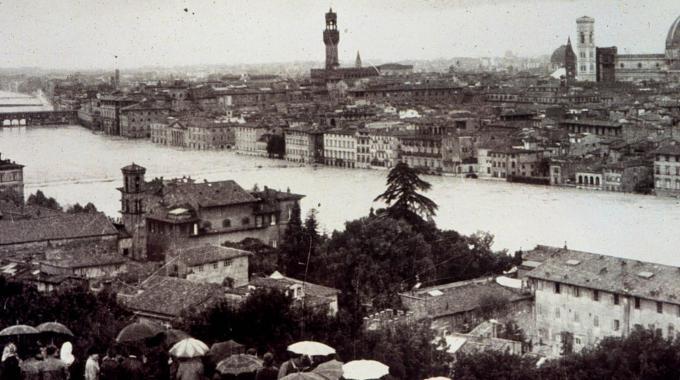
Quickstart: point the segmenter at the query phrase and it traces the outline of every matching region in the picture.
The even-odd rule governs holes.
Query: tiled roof
[[[40,219],[8,220],[0,220],[0,245],[7,245],[28,242],[64,239],[68,239],[112,235],[117,235],[117,230],[104,214],[99,212],[95,213],[63,214]]]
[[[336,296],[339,292],[339,290],[332,288],[295,279],[289,277],[273,275],[269,277],[258,277],[251,280],[249,285],[251,286],[274,289],[285,290],[294,285],[304,285],[304,294],[307,296],[322,297],[331,297]]]
[[[678,155],[680,155],[680,142],[674,140],[665,143],[655,150],[652,152],[655,154]]]
[[[490,279],[489,281],[469,281],[421,289],[414,294],[408,293],[402,295],[402,296],[419,298],[427,300],[431,308],[429,310],[432,317],[438,317],[460,313],[474,310],[480,307],[482,300],[488,297],[501,297],[510,302],[514,302],[531,296],[501,285]]]
[[[85,254],[81,255],[66,257],[44,260],[39,263],[60,268],[76,268],[93,267],[110,265],[123,264],[127,262],[126,258],[117,254],[110,254],[106,255],[102,254],[96,254],[92,255]]]
[[[680,268],[647,262],[561,248],[542,246],[538,246],[527,256],[534,258],[543,257],[542,264],[528,273],[527,277],[541,279],[610,292],[634,296],[651,300],[680,304]]]
[[[257,201],[252,195],[242,188],[233,179],[224,181],[197,183],[167,183],[163,189],[163,197],[166,204],[173,205],[189,204],[196,208],[201,207],[211,207],[254,202]]]
[[[143,287],[141,293],[131,296],[121,296],[121,300],[124,306],[134,311],[158,314],[170,317],[179,316],[183,310],[201,305],[207,302],[213,298],[220,297],[223,291],[221,285],[200,283],[173,277],[155,276],[147,280]]]
[[[250,252],[233,248],[224,247],[212,245],[207,245],[205,246],[185,249],[178,252],[183,262],[189,266],[193,266],[222,261],[238,257],[251,255]]]

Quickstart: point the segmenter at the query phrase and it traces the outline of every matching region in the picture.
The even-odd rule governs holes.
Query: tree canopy
[[[393,217],[409,219],[412,214],[422,217],[429,218],[435,215],[438,208],[437,204],[427,197],[419,193],[419,191],[423,192],[431,189],[431,184],[421,179],[418,174],[417,170],[410,167],[405,163],[401,162],[391,169],[387,178],[387,190],[375,198],[375,201],[383,200],[388,206],[387,211]]]

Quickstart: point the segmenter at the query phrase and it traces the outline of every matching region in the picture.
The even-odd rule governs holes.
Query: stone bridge
[[[19,126],[50,125],[59,125],[78,124],[77,111],[25,111],[23,112],[18,112],[0,113],[0,128],[4,127]]]

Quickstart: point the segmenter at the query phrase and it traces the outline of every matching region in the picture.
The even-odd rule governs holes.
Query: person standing
[[[84,377],[85,380],[99,380],[100,371],[99,360],[99,355],[96,351],[91,351],[85,364],[85,368]]]
[[[107,351],[107,355],[103,358],[100,367],[100,380],[119,380],[123,379],[121,365],[122,360],[122,356],[118,354],[118,351],[112,347]]]
[[[274,364],[274,358],[272,353],[267,352],[263,358],[263,367],[257,370],[255,380],[277,380],[279,370]]]
[[[46,348],[46,357],[40,364],[40,370],[43,380],[69,380],[69,372],[67,364],[58,358],[57,359],[58,352],[57,348],[51,345]]]
[[[144,365],[142,360],[137,354],[139,353],[137,349],[130,348],[130,354],[121,362],[121,371],[124,379],[129,380],[144,380]]]
[[[42,347],[34,349],[34,355],[21,363],[21,368],[23,376],[23,380],[41,380],[40,367],[42,362],[44,358],[43,353],[44,349]]]
[[[8,343],[3,349],[2,358],[0,365],[0,379],[5,380],[21,380],[22,378],[19,358],[18,358],[17,354],[17,350],[16,346],[12,343]]]

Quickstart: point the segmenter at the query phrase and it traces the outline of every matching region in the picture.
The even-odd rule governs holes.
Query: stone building
[[[302,307],[319,312],[324,312],[330,316],[336,316],[338,311],[338,295],[340,291],[336,289],[284,276],[278,272],[274,272],[269,277],[256,277],[250,280],[248,284],[243,286],[227,290],[226,297],[237,305],[242,302],[254,291],[260,289],[272,289],[280,291],[292,298],[294,307]]]
[[[437,135],[421,134],[401,134],[398,136],[399,144],[399,160],[407,164],[411,167],[431,173],[434,172],[440,173],[443,169],[442,160],[442,137]]]
[[[234,132],[235,148],[238,153],[248,155],[263,156],[267,155],[266,149],[263,151],[260,143],[264,134],[271,133],[267,126],[255,123],[246,123],[237,125],[234,128]]]
[[[0,219],[0,255],[6,256],[29,257],[43,253],[48,249],[76,249],[80,247],[91,245],[99,245],[111,252],[118,252],[118,231],[104,214],[98,213],[81,213],[77,214],[55,213],[47,217],[13,220],[15,219]],[[129,252],[120,252],[124,254]]]
[[[354,168],[356,164],[357,140],[355,130],[351,129],[338,129],[327,130],[323,134],[323,150],[324,148],[323,158],[325,165],[349,168]]]
[[[169,107],[151,102],[143,102],[121,108],[119,112],[120,124],[120,135],[129,138],[146,138],[150,137],[151,132],[150,128],[151,124],[164,122],[167,118],[169,114]]]
[[[288,128],[285,132],[285,148],[286,150],[285,159],[289,161],[304,163],[322,163],[324,158],[324,132],[315,128],[306,126]]]
[[[553,247],[538,246],[533,250],[523,254],[524,261],[531,261],[536,268],[525,274],[534,295],[535,303],[534,312],[537,337],[533,337],[534,349],[555,356],[560,354],[563,332],[573,333],[573,345],[576,352],[585,347],[591,347],[603,338],[610,336],[626,336],[636,327],[656,329],[666,337],[674,338],[680,326],[680,301],[676,298],[680,288],[678,277],[679,268],[641,261]]]
[[[24,166],[8,159],[2,159],[2,156],[0,152],[0,194],[6,191],[11,192],[18,196],[22,203],[24,199],[24,193],[23,170]]]
[[[122,108],[138,103],[140,100],[118,95],[106,95],[100,97],[100,108],[99,106],[102,129],[107,135],[112,135],[116,136],[120,135],[120,112]]]
[[[672,140],[664,143],[657,149],[653,151],[654,157],[654,191],[656,195],[671,196],[680,196],[680,142]]]
[[[521,325],[526,327],[532,323],[532,295],[521,288],[520,281],[514,280],[517,286],[513,287],[506,286],[493,277],[476,279],[445,284],[414,290],[400,294],[402,304],[411,312],[416,320],[430,319],[434,329],[451,332],[467,332],[488,318],[502,318],[513,319]]]
[[[168,275],[187,279],[196,282],[212,283],[224,285],[230,287],[238,287],[248,284],[248,269],[250,252],[237,249],[211,245],[206,245],[201,247],[197,247],[168,252],[165,258]]]
[[[266,188],[262,191],[246,191],[232,180],[199,183],[189,178],[167,180],[157,179],[148,182],[144,179],[146,168],[133,164],[122,168],[124,186],[117,189],[121,192],[121,212],[124,227],[132,237],[134,258],[139,259],[163,259],[167,252],[213,244],[219,245],[227,241],[237,242],[247,238],[255,238],[275,247],[284,233],[294,204],[298,203],[303,196],[296,194]]]

